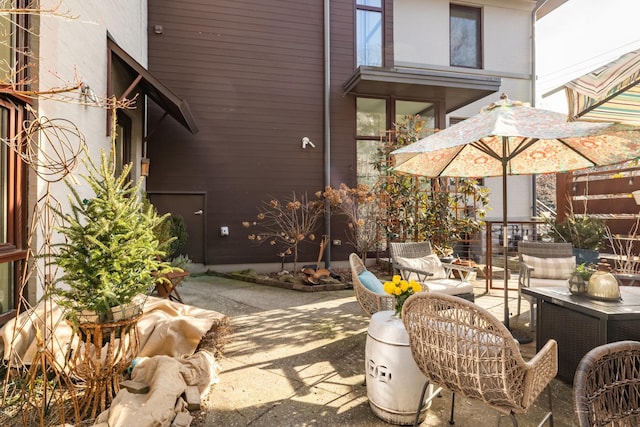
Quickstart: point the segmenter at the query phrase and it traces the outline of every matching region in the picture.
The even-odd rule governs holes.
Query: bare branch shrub
[[[314,241],[316,237],[314,233],[318,221],[323,213],[324,205],[320,192],[316,193],[315,199],[309,199],[307,195],[298,195],[293,191],[291,196],[285,198],[281,201],[275,198],[268,201],[263,201],[256,221],[250,222],[246,221],[242,224],[246,229],[254,226],[259,227],[260,230],[248,236],[249,240],[259,245],[269,242],[271,246],[278,246],[283,249],[277,253],[281,258],[293,254],[294,270],[296,272],[299,253],[299,244],[304,240]]]
[[[606,228],[606,236],[615,256],[615,262],[614,269],[617,273],[628,274],[638,274],[640,271],[640,263],[638,258],[635,254],[634,247],[634,243],[639,238],[638,233],[640,226],[640,214],[631,228],[627,237],[623,239],[620,235],[614,235],[608,226]]]
[[[329,201],[331,206],[337,213],[345,216],[348,220],[348,227],[346,235],[348,243],[359,253],[362,259],[366,260],[367,252],[376,249],[380,242],[380,217],[381,207],[379,198],[374,194],[368,186],[363,184],[358,184],[356,188],[351,188],[343,183],[336,189],[326,186],[323,196]]]

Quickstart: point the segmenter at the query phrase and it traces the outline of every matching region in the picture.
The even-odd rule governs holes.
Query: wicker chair
[[[472,273],[476,272],[477,268],[450,263],[442,263],[445,273],[446,278],[442,278],[434,279],[429,277],[432,273],[409,267],[401,264],[397,258],[420,258],[433,254],[430,242],[389,242],[389,250],[393,268],[401,274],[404,279],[409,279],[409,275],[414,274],[419,282],[426,284],[429,290],[457,296],[466,299],[470,301],[474,301],[473,285],[468,281]]]
[[[531,276],[534,269],[523,261],[523,255],[527,255],[539,258],[563,258],[573,256],[573,247],[571,243],[552,243],[538,242],[518,241],[518,248],[519,271],[518,278],[518,291],[517,314],[519,317],[521,310],[521,299],[526,298],[530,304],[530,329],[534,329],[535,323],[534,308],[536,303],[535,299],[522,294],[521,290],[523,287],[540,286],[557,286],[567,282],[563,280],[545,279],[533,279]]]
[[[591,350],[579,362],[574,378],[573,390],[575,403],[580,427],[605,426],[640,426],[640,342],[634,341],[620,341],[602,345]]]
[[[360,306],[365,313],[370,316],[379,311],[393,310],[395,300],[393,296],[385,294],[378,294],[366,288],[358,278],[359,274],[366,270],[366,268],[361,258],[357,254],[353,253],[348,257],[352,275],[352,280],[356,298]]]
[[[403,305],[402,319],[408,333],[411,351],[416,364],[428,379],[418,402],[423,402],[427,385],[431,382],[453,392],[450,423],[454,424],[454,405],[456,392],[466,397],[479,400],[502,413],[510,415],[513,425],[518,426],[515,414],[527,412],[546,386],[549,398],[549,411],[539,425],[547,421],[553,426],[550,383],[557,373],[557,342],[550,339],[528,363],[523,359],[517,342],[502,322],[486,310],[464,299],[434,292],[413,294]]]

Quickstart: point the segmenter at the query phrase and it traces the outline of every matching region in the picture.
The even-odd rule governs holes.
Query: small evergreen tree
[[[89,158],[85,163],[89,174],[81,176],[91,188],[95,195],[90,199],[83,199],[69,181],[65,181],[69,189],[70,213],[56,211],[65,224],[57,230],[65,237],[65,242],[53,245],[56,250],[52,257],[55,263],[64,270],[63,274],[53,282],[52,293],[60,297],[60,304],[74,311],[89,310],[99,313],[108,313],[111,307],[130,303],[137,294],[144,293],[154,285],[158,275],[173,271],[169,263],[162,261],[163,254],[153,229],[166,218],[157,214],[151,206],[144,207],[139,195],[142,179],[133,186],[129,178],[130,164],[125,166],[119,177],[113,174],[113,160],[102,151],[99,168]]]

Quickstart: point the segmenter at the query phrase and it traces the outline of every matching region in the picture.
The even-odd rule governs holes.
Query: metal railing
[[[509,270],[509,266],[504,266],[504,254],[503,225],[503,221],[485,221],[485,262],[486,266],[485,277],[485,289],[487,292],[491,289],[503,289],[502,285],[499,287],[493,287],[493,274],[495,268],[505,269]],[[507,254],[508,258],[517,257],[518,246],[518,242],[523,240],[536,241],[542,240],[543,236],[548,233],[548,225],[543,221],[529,220],[531,221],[509,221],[507,225]],[[494,254],[502,256],[494,258]]]

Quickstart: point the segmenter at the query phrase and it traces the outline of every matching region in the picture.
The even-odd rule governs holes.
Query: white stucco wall
[[[89,86],[100,99],[107,96],[107,33],[111,34],[115,41],[140,63],[147,66],[147,2],[126,0],[62,0],[56,14],[42,13],[40,17],[39,38],[38,90],[42,91],[69,86],[82,82]],[[38,114],[51,120],[64,119],[75,125],[84,137],[92,159],[98,163],[101,151],[110,149],[111,138],[106,135],[107,112],[104,107],[84,105],[78,102],[82,96],[79,91],[67,95],[68,101],[40,98],[34,105]],[[51,194],[66,207],[68,190],[64,182],[57,182],[51,185]],[[46,192],[47,183],[39,178],[35,183],[31,181],[30,186],[35,186],[39,199]],[[77,180],[81,185],[75,186],[81,195],[89,194],[89,190],[82,180]],[[43,9],[52,8],[58,4],[59,0],[44,0],[42,4]],[[51,152],[51,143],[41,140],[41,149]],[[43,239],[41,234],[34,239],[35,245],[40,245]],[[81,166],[75,174],[83,173]],[[39,297],[42,287],[38,286]],[[29,193],[34,194],[33,187]]]
[[[451,113],[450,117],[465,118],[478,113],[481,108],[498,99],[501,93],[505,93],[512,99],[530,103],[532,92],[531,72],[532,46],[531,14],[536,2],[526,0],[485,0],[461,2],[470,6],[482,8],[483,68],[478,70],[449,66],[449,0],[395,0],[394,5],[394,59],[396,66],[403,66],[459,72],[483,76],[499,77],[502,81],[499,92],[472,103]]]
[[[73,17],[67,18],[44,14],[41,18],[41,23],[39,40],[40,45],[39,90],[71,84],[78,80],[90,86],[98,97],[105,97],[107,85],[107,31],[115,39],[117,43],[139,62],[146,67],[147,33],[147,13],[146,2],[133,2],[129,0],[88,1],[83,0],[64,0],[57,11]],[[57,117],[70,119],[84,132],[94,153],[99,146],[109,142],[105,134],[106,112],[105,108],[94,108],[83,105],[46,100],[41,100],[38,104],[39,113],[50,118]],[[52,7],[59,0],[48,0]]]
[[[499,72],[530,74],[531,11],[535,2],[519,0],[486,0],[459,3],[482,9],[483,71],[489,74]],[[394,59],[397,64],[407,63],[420,64],[427,68],[431,66],[449,67],[449,0],[395,0],[394,5]],[[457,68],[461,71],[469,70]]]
[[[448,42],[449,26],[449,2],[445,0],[395,0],[394,5],[394,61],[398,63],[407,62],[415,64],[449,66],[449,46]]]
[[[477,70],[449,66],[449,0],[395,0],[394,5],[394,57],[396,64],[461,72],[479,75],[500,77],[502,81],[500,91],[468,105],[449,114],[450,118],[464,119],[479,113],[482,108],[499,99],[503,92],[511,99],[530,103],[532,94],[531,67],[532,38],[531,14],[536,2],[524,0],[483,0],[459,2],[466,5],[482,8],[483,69]],[[532,180],[530,176],[508,177],[508,215],[510,219],[530,219],[532,211]],[[491,202],[487,220],[502,220],[502,178],[486,178],[486,185],[491,191]]]
[[[483,7],[484,70],[493,71],[491,70],[513,73],[531,74],[531,13],[532,7],[523,8],[522,2],[503,2],[501,6],[488,5]]]

